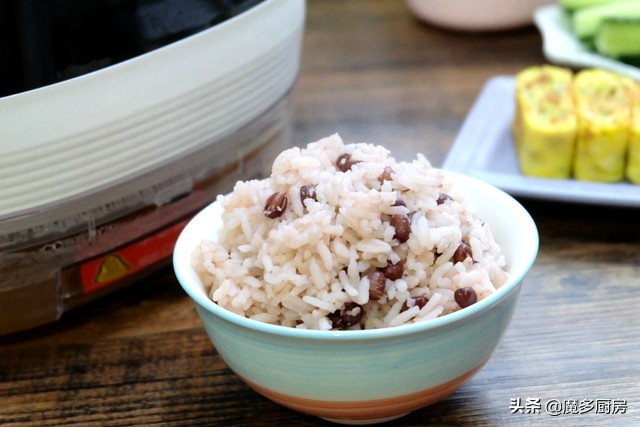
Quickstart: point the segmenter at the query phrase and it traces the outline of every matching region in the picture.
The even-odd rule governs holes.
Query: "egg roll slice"
[[[527,176],[558,179],[566,179],[570,177],[577,129],[575,110],[572,94],[572,85],[573,73],[565,68],[548,65],[528,67],[516,75],[516,109],[513,127],[514,142],[522,174]]]
[[[636,83],[633,95],[631,114],[631,123],[628,144],[628,150],[626,174],[628,180],[635,184],[640,184],[640,83]]]
[[[600,69],[585,69],[577,73],[574,80],[574,95],[577,114],[578,128],[574,161],[574,177],[579,180],[597,182],[616,182],[624,179],[628,141],[631,122],[631,107],[634,84],[632,80],[617,74]]]

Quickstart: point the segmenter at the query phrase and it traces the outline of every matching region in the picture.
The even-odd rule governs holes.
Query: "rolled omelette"
[[[640,184],[640,83],[636,83],[635,87],[634,98],[632,101],[631,116],[631,124],[628,142],[628,152],[626,172],[627,179],[634,184]]]
[[[516,110],[513,125],[514,142],[522,174],[534,177],[565,179],[571,176],[577,129],[576,111],[572,96],[573,74],[569,69],[550,65],[527,67],[516,75]]]
[[[574,160],[574,176],[577,180],[600,182],[614,182],[624,180],[626,159],[631,123],[631,108],[635,84],[629,78],[600,69],[585,69],[576,73],[573,85],[578,127]]]

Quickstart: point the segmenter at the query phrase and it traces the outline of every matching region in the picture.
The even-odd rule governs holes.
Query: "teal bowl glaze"
[[[451,173],[465,196],[476,205],[480,216],[488,223],[507,260],[508,281],[490,296],[465,309],[425,322],[381,329],[356,331],[329,331],[303,330],[258,322],[229,312],[211,301],[190,264],[191,254],[202,239],[214,239],[220,223],[221,207],[215,202],[195,216],[185,228],[177,241],[173,259],[176,276],[186,292],[193,299],[205,329],[217,351],[229,367],[247,384],[259,393],[286,407],[336,422],[348,424],[366,424],[390,420],[443,399],[472,378],[487,362],[505,334],[510,323],[524,278],[536,258],[538,249],[538,233],[534,222],[525,209],[513,198],[495,187],[468,176]]]

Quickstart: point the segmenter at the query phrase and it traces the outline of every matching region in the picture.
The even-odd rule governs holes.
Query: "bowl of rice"
[[[523,207],[506,193],[477,179],[435,168],[420,154],[411,162],[397,162],[385,147],[364,143],[345,144],[337,134],[310,144],[285,150],[275,159],[270,178],[237,183],[231,193],[223,195],[193,218],[176,241],[173,261],[177,278],[194,303],[213,345],[226,364],[252,389],[283,406],[339,423],[360,424],[388,421],[443,399],[467,382],[487,363],[509,326],[523,280],[538,255],[538,235],[534,221]]]

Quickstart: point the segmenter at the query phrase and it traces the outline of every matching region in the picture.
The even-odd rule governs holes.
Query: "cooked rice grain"
[[[223,228],[219,231],[217,242],[203,241],[193,253],[192,264],[213,301],[226,309],[255,320],[291,327],[326,330],[338,327],[333,320],[347,303],[358,303],[365,312],[360,322],[348,329],[374,329],[428,320],[460,309],[453,296],[456,288],[471,287],[481,301],[506,281],[505,260],[489,228],[453,186],[447,174],[431,165],[420,153],[413,162],[396,162],[386,148],[369,144],[344,144],[337,134],[300,148],[292,148],[281,153],[274,162],[271,178],[237,183],[231,194],[217,198],[223,206]],[[386,279],[384,294],[377,301],[369,298],[369,272],[383,269],[389,264],[403,263],[403,276],[396,280]],[[289,205],[280,217],[272,219],[264,215],[264,203],[276,190],[287,194]],[[409,239],[403,243],[394,238],[395,228],[389,224],[392,215],[409,215],[411,223]],[[462,240],[471,247],[472,257],[460,262],[451,260]],[[344,153],[357,162],[346,173],[336,169],[336,159]],[[315,197],[301,200],[300,188],[305,185],[315,186]],[[417,296],[427,297],[427,302],[421,308],[412,301]],[[391,179],[379,179],[386,166],[392,169]],[[452,200],[437,204],[441,193],[448,195]]]

